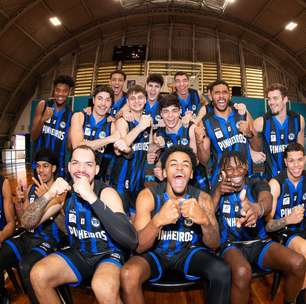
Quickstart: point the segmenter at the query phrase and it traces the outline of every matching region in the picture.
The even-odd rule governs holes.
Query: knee
[[[120,275],[120,279],[122,288],[124,291],[125,292],[131,292],[135,291],[135,288],[142,284],[139,271],[134,267],[130,267],[129,265],[125,265],[121,270]]]
[[[239,265],[232,270],[232,281],[235,286],[240,289],[244,289],[248,287],[250,284],[252,277],[252,271],[250,265]]]
[[[47,286],[48,284],[49,279],[48,276],[48,270],[42,265],[38,264],[34,265],[30,272],[30,280],[33,286]]]
[[[98,302],[101,303],[108,303],[110,304],[115,303],[113,304],[118,303],[119,293],[119,282],[111,278],[107,278],[107,280],[103,280],[96,279],[94,278],[91,283],[91,287],[95,295]]]
[[[291,259],[291,264],[290,262],[291,269],[290,269],[292,273],[296,274],[298,273],[302,275],[304,275],[306,268],[306,262],[304,256],[300,254],[296,254],[295,253],[294,258]]]

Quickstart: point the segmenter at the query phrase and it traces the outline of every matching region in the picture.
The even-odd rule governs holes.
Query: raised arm
[[[301,114],[300,117],[300,128],[301,128],[299,133],[298,134],[297,142],[304,146],[304,136],[305,122],[304,118]]]
[[[207,137],[204,126],[202,120],[201,122],[197,124],[194,130],[195,132],[195,139],[197,150],[197,155],[198,159],[201,164],[206,166],[210,158],[210,147],[211,143],[209,137]]]

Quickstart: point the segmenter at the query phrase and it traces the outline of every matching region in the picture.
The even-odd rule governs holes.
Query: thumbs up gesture
[[[246,189],[243,189],[240,194],[240,199],[242,207],[240,211],[241,215],[241,217],[237,222],[237,228],[241,228],[242,226],[249,227],[255,227],[258,218],[260,213],[260,206],[256,203],[251,203],[248,199],[246,193]]]

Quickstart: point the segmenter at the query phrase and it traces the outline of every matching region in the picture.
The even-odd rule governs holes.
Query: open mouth
[[[182,173],[179,173],[174,176],[174,181],[176,186],[184,186],[186,182],[186,178],[185,177]]]
[[[234,186],[236,187],[241,186],[241,185],[243,181],[243,177],[241,176],[237,176],[239,177],[231,177],[231,181],[233,185]]]

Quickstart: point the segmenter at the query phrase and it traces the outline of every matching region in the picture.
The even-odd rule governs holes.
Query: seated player
[[[263,270],[279,270],[284,273],[285,281],[284,287],[285,303],[294,303],[299,291],[302,287],[306,266],[304,257],[281,245],[268,239],[264,227],[264,221],[263,216],[269,213],[272,207],[272,196],[270,192],[270,188],[267,182],[259,179],[251,180],[246,179],[247,171],[247,162],[240,152],[234,151],[228,151],[223,156],[221,162],[221,173],[222,179],[219,183],[213,195],[213,200],[219,216],[219,222],[221,237],[221,254],[229,265],[232,271],[232,280],[231,303],[236,304],[248,303],[252,273],[252,266],[256,266]]]
[[[60,215],[51,218],[48,214],[55,201],[51,202],[48,206],[43,208],[39,203],[34,202],[37,198],[41,197],[54,182],[57,169],[57,161],[56,157],[51,150],[44,149],[37,152],[35,158],[36,178],[33,178],[34,183],[27,189],[25,194],[20,193],[20,188],[17,192],[18,196],[22,194],[25,199],[24,206],[24,211],[21,217],[21,225],[28,230],[10,238],[4,242],[0,250],[0,270],[2,271],[6,268],[16,266],[20,263],[20,267],[26,289],[32,303],[37,303],[29,279],[30,268],[38,261],[58,248],[63,246],[66,238],[64,234],[61,230],[57,221]],[[56,203],[60,203],[64,200],[57,198]]]
[[[120,138],[120,134],[116,130],[115,123],[113,123],[108,119],[110,110],[113,102],[114,96],[113,90],[109,87],[104,85],[100,85],[95,88],[93,95],[93,107],[90,115],[84,112],[78,112],[73,114],[71,122],[70,137],[73,149],[80,145],[84,144],[89,146],[96,151],[96,155],[100,169],[99,174],[94,178],[98,179],[102,178],[103,182],[107,180],[108,169],[111,170],[110,166],[114,160],[114,156],[112,146],[110,145]]]
[[[281,173],[269,181],[273,198],[273,205],[271,213],[267,217],[267,221],[266,230],[271,233],[274,239],[281,242],[285,246],[306,257],[306,250],[305,215],[306,191],[306,175],[304,170],[305,164],[305,154],[303,146],[298,143],[291,143],[286,147],[284,154],[284,160],[287,167]],[[306,301],[305,297],[306,279],[304,279],[303,291],[298,298],[297,303],[305,303]]]
[[[120,303],[119,290],[120,285],[119,274],[125,258],[124,250],[129,251],[135,249],[137,245],[137,235],[135,230],[124,213],[120,197],[116,191],[102,183],[95,182],[94,178],[100,169],[95,160],[95,153],[89,146],[83,145],[73,149],[71,160],[68,165],[68,169],[73,181],[72,188],[63,178],[58,178],[50,188],[39,200],[43,206],[47,206],[49,201],[61,194],[71,190],[67,195],[64,206],[66,224],[70,246],[47,257],[35,265],[31,272],[31,281],[40,303],[60,303],[55,288],[60,285],[69,283],[75,286],[86,280],[91,279],[92,288],[99,303]]]
[[[177,270],[188,279],[205,278],[208,282],[207,286],[206,303],[224,304],[229,303],[230,295],[230,274],[227,265],[219,258],[214,255],[209,248],[216,249],[219,245],[219,230],[210,196],[206,193],[189,185],[189,181],[196,166],[196,157],[191,148],[183,146],[172,146],[163,154],[162,161],[163,174],[167,180],[157,186],[145,189],[138,195],[136,206],[136,215],[134,224],[138,232],[139,242],[137,249],[138,254],[133,256],[124,266],[121,273],[124,304],[135,304],[144,303],[142,285],[146,280],[157,281],[163,276],[165,271]]]
[[[2,246],[6,239],[7,239],[14,233],[15,227],[15,219],[14,206],[12,200],[12,194],[10,184],[8,179],[0,175],[0,246]],[[0,276],[0,303],[8,303],[8,296],[5,287],[5,283],[3,271],[6,267],[9,267],[9,265],[5,265],[1,269]],[[4,260],[0,261],[0,266],[2,263],[4,264]]]

